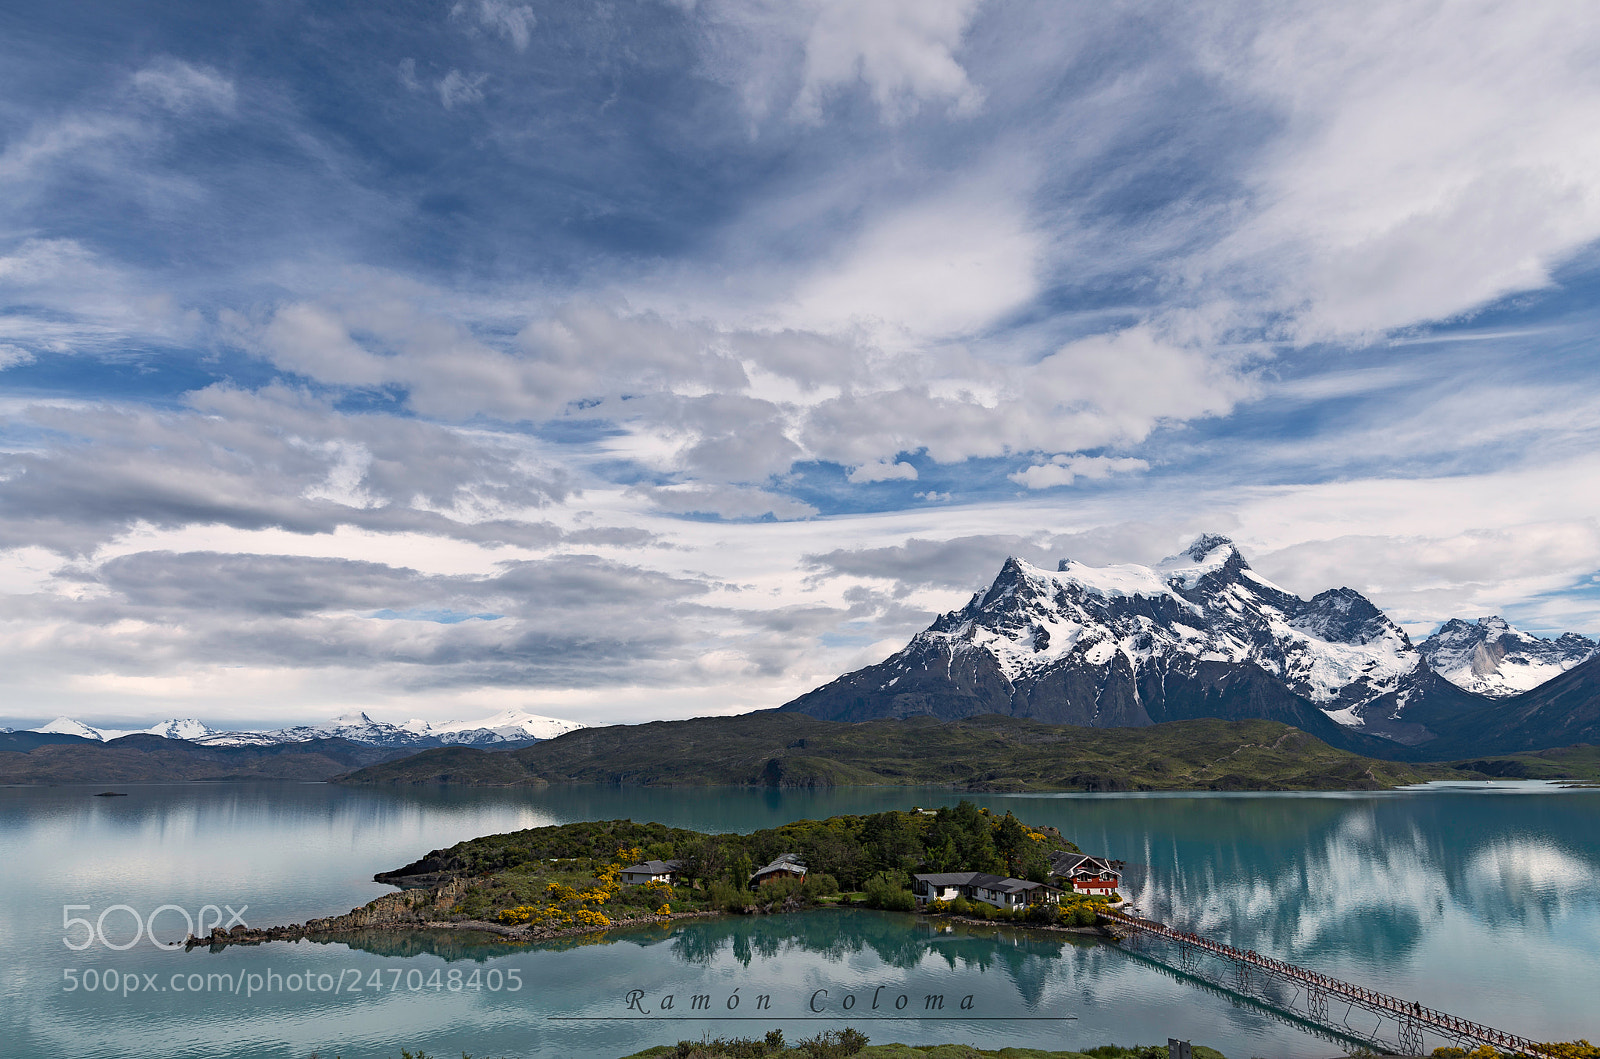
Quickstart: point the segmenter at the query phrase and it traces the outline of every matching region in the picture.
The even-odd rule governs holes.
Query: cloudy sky
[[[313,721],[356,708],[383,719],[475,717],[512,706],[594,723],[766,708],[884,654],[990,579],[1004,556],[1149,562],[1206,529],[1233,535],[1260,571],[1299,593],[1350,584],[1421,635],[1447,617],[1501,613],[1534,632],[1600,631],[1600,24],[1584,0],[1174,3],[999,0],[432,0],[410,3],[19,2],[0,12],[0,723],[33,723],[63,713],[106,724],[193,715],[223,726]]]

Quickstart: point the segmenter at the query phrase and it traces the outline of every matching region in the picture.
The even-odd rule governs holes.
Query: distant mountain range
[[[1123,727],[1199,718],[1266,719],[1289,723],[1337,747],[1374,756],[1417,759],[1529,750],[1600,740],[1599,698],[1588,692],[1600,679],[1595,641],[1571,633],[1549,641],[1514,630],[1500,618],[1448,622],[1420,645],[1359,592],[1337,587],[1304,600],[1255,573],[1229,539],[1206,534],[1180,554],[1152,567],[1129,565],[1096,567],[1063,559],[1055,572],[1008,558],[992,585],[961,610],[942,615],[891,658],[837,679],[779,708],[824,719],[852,721],[925,715],[947,720],[994,713],[1090,727]]]
[[[68,733],[0,732],[0,784],[127,783],[160,783],[188,780],[325,780],[357,768],[416,753],[413,749],[370,746],[335,738],[252,746],[208,746],[141,732],[123,736],[105,742]]]
[[[521,744],[555,737],[585,727],[579,723],[511,709],[478,721],[454,721],[437,724],[415,719],[400,725],[377,721],[358,711],[322,724],[263,731],[230,731],[215,729],[194,718],[169,719],[143,729],[129,730],[94,727],[63,716],[28,732],[51,736],[63,736],[105,743],[135,735],[151,735],[213,747],[269,746],[329,739],[340,739],[370,747],[422,749],[450,745],[492,746],[498,744]]]

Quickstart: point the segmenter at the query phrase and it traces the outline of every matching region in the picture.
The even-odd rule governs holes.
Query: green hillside
[[[1451,767],[1382,761],[1335,749],[1295,728],[1272,721],[1189,720],[1138,728],[1090,728],[1054,725],[995,715],[945,722],[922,718],[854,723],[822,721],[800,714],[769,711],[738,716],[583,729],[518,751],[493,753],[460,747],[425,751],[413,756],[360,769],[338,781],[356,784],[530,785],[581,782],[652,786],[720,785],[806,787],[866,784],[932,784],[973,791],[1268,790],[1375,789],[1464,775]]]

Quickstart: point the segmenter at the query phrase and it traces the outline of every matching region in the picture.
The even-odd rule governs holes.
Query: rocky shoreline
[[[260,928],[235,925],[230,931],[217,926],[206,936],[190,935],[183,944],[186,951],[202,946],[214,951],[232,945],[254,945],[270,942],[332,937],[357,931],[380,931],[400,933],[428,930],[451,930],[493,934],[512,942],[534,942],[595,933],[615,928],[726,914],[718,912],[700,911],[619,917],[602,926],[578,925],[562,928],[536,928],[529,925],[514,926],[450,914],[467,883],[457,879],[433,891],[404,890],[382,896],[344,915],[311,919],[304,923]]]

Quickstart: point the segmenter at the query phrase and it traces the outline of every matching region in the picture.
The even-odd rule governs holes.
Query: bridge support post
[[[1407,1016],[1399,1019],[1398,1036],[1398,1041],[1401,1054],[1411,1056],[1423,1056],[1424,1043],[1424,1037],[1421,1026],[1411,1017]]]

